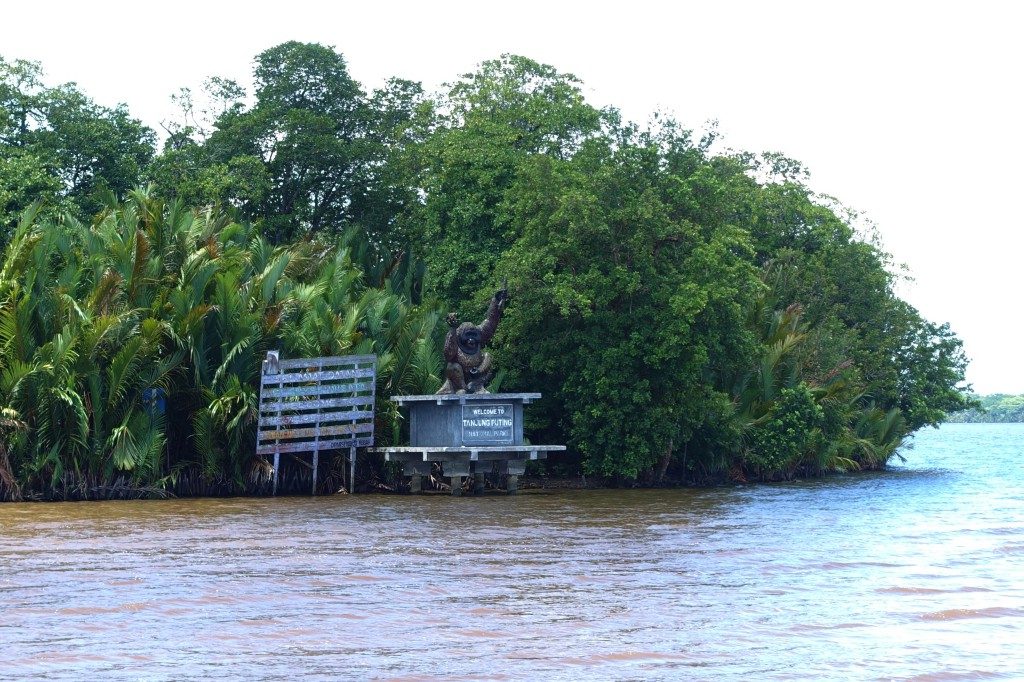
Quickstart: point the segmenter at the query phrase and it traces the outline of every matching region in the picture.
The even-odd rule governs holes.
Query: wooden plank
[[[468,453],[475,451],[481,454],[487,453],[514,452],[519,453],[565,451],[567,446],[561,445],[499,445],[495,446],[393,446],[374,448],[375,452],[397,453],[401,452],[432,453]]]
[[[501,400],[521,400],[526,404],[541,398],[541,393],[480,393],[476,394],[448,394],[438,395],[434,394],[424,395],[399,395],[393,396],[389,399],[401,405],[416,402],[434,402],[441,404],[451,401],[462,403],[500,399]]]
[[[440,462],[474,461],[487,462],[525,461],[539,459],[547,459],[547,453],[539,452],[534,457],[532,453],[504,453],[500,452],[490,453],[480,453],[476,459],[472,459],[468,452],[456,453],[449,452],[445,453],[433,452],[384,452],[385,461],[400,462],[412,462],[416,461],[429,462],[435,461]]]
[[[341,404],[326,405],[327,400],[311,400],[280,403],[275,401],[262,404],[259,409],[263,418],[280,412],[282,416],[291,416],[309,414],[340,414],[343,419],[345,414],[354,414],[360,412],[373,412],[374,403],[364,399],[354,400],[350,398],[333,400]],[[322,412],[317,410],[331,410]]]
[[[396,453],[386,452],[384,455],[385,461],[392,462],[422,462],[423,458],[421,453],[408,453],[410,452]]]
[[[355,494],[355,480],[356,458],[357,454],[356,447],[352,446],[350,449],[349,461],[350,465],[349,482],[350,494]]]
[[[270,443],[256,446],[256,454],[293,453],[300,452],[312,452],[313,441],[303,442],[281,443],[280,444]],[[318,444],[321,451],[328,450],[335,450],[353,447],[365,447],[371,445],[373,441],[372,437],[363,437],[326,441],[322,441]]]
[[[327,409],[341,407],[364,406],[373,406],[375,401],[373,396],[356,396],[356,397],[298,401],[269,400],[260,404],[260,413],[276,413],[280,411],[294,411]]]
[[[314,358],[301,358],[278,361],[278,368],[283,369],[308,368],[344,365],[367,364],[376,364],[376,355],[361,355],[359,356],[334,356]]]
[[[348,434],[372,432],[374,426],[373,422],[365,422],[327,426],[319,426],[311,428],[305,428],[286,430],[268,430],[259,434],[259,440],[263,441],[276,439],[281,441],[305,438],[313,438],[319,436],[334,436]]]
[[[319,398],[326,399],[361,398],[367,401],[375,399],[374,393],[371,389],[355,390],[346,390],[334,391],[330,389],[321,393],[309,387],[304,387],[306,390],[287,393],[283,395],[278,394],[290,390],[286,388],[274,389],[274,395],[268,394],[263,397],[264,401],[274,400],[278,400],[286,402],[291,401],[295,402]]]
[[[278,486],[279,472],[280,456],[278,452],[274,452],[274,460],[273,487],[272,494],[276,496],[276,491]]]
[[[311,494],[315,496],[316,494],[318,472],[319,462],[319,449],[315,449],[313,454],[312,477],[312,490]]]
[[[260,427],[261,431],[267,426],[290,426],[300,424],[319,423],[323,424],[335,422],[348,422],[367,419],[373,419],[375,413],[371,410],[363,410],[361,411],[351,411],[324,413],[316,412],[303,413],[269,417],[265,417],[260,420]]]
[[[372,392],[374,387],[372,383],[332,383],[326,384],[303,386],[293,386],[286,388],[266,388],[261,395],[265,398],[278,397],[289,397],[319,395]]]
[[[314,465],[318,460],[319,450],[321,423],[317,421],[314,425],[314,445],[313,451]],[[319,393],[320,383],[318,379],[317,386],[317,392],[315,395],[320,398],[324,397]],[[316,410],[317,414],[322,413],[320,409]],[[314,473],[314,483],[315,481],[315,471]],[[348,434],[352,432],[344,432]]]
[[[281,384],[298,383],[313,383],[318,381],[335,381],[345,379],[375,378],[375,369],[371,367],[360,369],[330,370],[309,372],[287,373],[272,375],[263,375],[268,383]]]
[[[469,453],[464,452],[458,453],[447,452],[445,453],[430,452],[421,454],[423,461],[436,461],[445,462],[464,461],[468,462],[473,461],[489,462],[498,461],[527,461],[530,457],[530,453],[480,453],[476,459],[472,459]],[[537,453],[537,457],[541,459],[547,459],[547,453]]]

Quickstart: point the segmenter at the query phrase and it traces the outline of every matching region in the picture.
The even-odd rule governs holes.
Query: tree
[[[684,145],[666,154],[654,138],[624,131],[615,139],[591,140],[569,161],[537,155],[510,192],[508,211],[519,238],[505,254],[498,272],[507,273],[516,298],[502,334],[509,349],[500,355],[514,369],[513,381],[520,385],[546,385],[550,400],[558,406],[546,428],[567,437],[588,472],[628,479],[651,476],[698,427],[718,395],[708,380],[721,367],[745,360],[751,349],[738,302],[755,292],[758,285],[745,234],[724,222],[703,225],[693,222],[675,201],[681,178],[665,173],[671,153],[683,153]],[[714,179],[703,178],[700,191],[710,190]],[[710,214],[725,208],[706,206]]]
[[[28,181],[20,183],[22,189],[8,190],[7,212],[16,214],[26,206],[27,197],[19,198],[38,187],[41,195],[57,204],[64,198],[80,208],[80,215],[90,215],[101,208],[100,192],[123,195],[138,184],[143,170],[154,153],[155,133],[129,114],[124,104],[110,109],[97,104],[78,90],[73,82],[49,88],[42,83],[42,70],[38,63],[17,60],[10,63],[0,59],[0,163],[17,164],[28,171]],[[44,175],[59,181],[59,191],[55,191],[52,181],[44,179]],[[7,175],[15,172],[8,166]]]
[[[494,272],[501,255],[516,238],[504,200],[525,162],[536,155],[566,160],[578,151],[587,139],[601,132],[603,115],[584,101],[577,78],[521,56],[505,55],[500,59],[484,62],[476,72],[462,76],[438,104],[438,124],[420,150],[424,172],[423,185],[427,198],[419,220],[422,224],[421,252],[428,263],[431,287],[445,301],[461,305],[493,286]]]
[[[952,423],[969,423],[976,422],[999,423],[1009,423],[1024,422],[1024,395],[992,394],[984,396],[971,396],[977,402],[973,408],[951,414],[947,420]]]
[[[329,47],[289,41],[260,53],[254,61],[255,103],[250,109],[244,105],[244,91],[226,79],[210,79],[207,90],[223,102],[207,136],[201,128],[184,126],[158,167],[155,178],[174,192],[177,178],[198,171],[198,186],[186,187],[187,197],[207,201],[232,200],[249,215],[262,217],[266,235],[276,243],[303,234],[325,230],[342,231],[351,223],[353,198],[365,191],[365,152],[362,148],[367,119],[364,93],[348,73],[344,58]]]
[[[245,90],[226,78],[209,78],[202,93],[207,105],[198,109],[188,89],[174,98],[182,106],[182,120],[167,126],[170,134],[163,154],[156,160],[150,175],[161,191],[193,204],[231,203],[252,219],[260,219],[267,237],[275,244],[308,234],[342,234],[354,227],[387,258],[407,246],[409,237],[402,225],[409,222],[409,207],[419,201],[414,164],[405,151],[416,138],[419,119],[426,114],[420,85],[395,78],[368,97],[348,72],[344,57],[327,46],[291,41],[266,50],[255,57],[253,104],[247,105]]]
[[[383,385],[397,391],[436,389],[437,295],[449,309],[479,310],[506,276],[514,298],[493,347],[507,387],[544,392],[544,406],[531,417],[531,436],[570,444],[572,454],[553,464],[631,482],[655,482],[671,474],[691,480],[777,478],[884,465],[908,431],[941,420],[945,412],[972,404],[962,386],[966,362],[961,343],[947,326],[930,322],[895,295],[892,263],[878,243],[859,234],[849,210],[808,190],[806,170],[781,154],[713,153],[714,130],[698,140],[670,119],[644,130],[586,102],[577,78],[521,56],[505,55],[456,80],[441,97],[427,98],[419,84],[395,78],[368,95],[350,75],[343,55],[324,45],[286,42],[256,56],[253,93],[224,78],[211,78],[197,97],[185,89],[175,97],[182,109],[158,158],[150,162],[153,135],[124,109],[98,106],[71,84],[48,88],[37,63],[0,61],[0,219],[12,234],[0,275],[0,417],[0,484],[12,488],[119,475],[154,484],[177,471],[152,454],[163,449],[179,465],[235,490],[261,467],[249,456],[256,367],[267,344],[305,354],[377,351]],[[165,425],[152,420],[137,396],[157,386],[178,392]],[[161,191],[130,189],[144,175]],[[381,411],[395,438],[397,415]]]
[[[812,330],[804,349],[807,377],[821,377],[846,360],[853,364],[856,383],[863,383],[866,398],[883,411],[898,409],[905,419],[908,432],[940,421],[944,413],[961,409],[969,403],[963,383],[967,362],[960,341],[947,326],[928,322],[894,293],[895,279],[889,257],[876,243],[859,239],[835,201],[815,197],[803,184],[783,177],[780,181],[750,187],[747,209],[759,263],[771,270],[770,285],[775,299],[784,305],[798,303],[805,312],[804,319]]]
[[[290,357],[376,353],[381,403],[378,411],[383,438],[397,431],[397,407],[386,398],[393,392],[427,392],[439,386],[435,326],[440,314],[432,305],[414,305],[389,283],[370,286],[352,260],[352,245],[303,242],[274,248],[251,223],[235,222],[233,210],[190,210],[138,189],[124,202],[112,202],[88,226],[68,216],[53,222],[28,212],[3,253],[0,270],[0,429],[6,440],[0,450],[0,497],[22,491],[57,497],[85,497],[92,490],[121,484],[128,488],[172,488],[185,477],[197,480],[204,491],[257,491],[266,480],[267,464],[254,454],[259,370],[266,351],[274,347]],[[146,398],[158,389],[166,398],[167,412],[162,414]]]
[[[20,214],[35,202],[43,208],[44,215],[53,216],[71,208],[71,204],[62,197],[62,186],[60,181],[43,160],[33,152],[14,147],[7,147],[0,145],[0,245],[6,244],[9,238],[9,231],[17,221]]]
[[[896,405],[905,416],[909,432],[927,425],[936,426],[944,420],[946,414],[970,408],[976,404],[962,384],[968,362],[960,339],[953,333],[948,324],[936,324],[922,319],[914,308],[906,306],[906,324],[894,361],[901,369],[898,376]]]

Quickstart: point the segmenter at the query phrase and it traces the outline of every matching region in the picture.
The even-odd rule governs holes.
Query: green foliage
[[[4,226],[30,203],[42,200],[54,205],[53,215],[75,206],[80,216],[92,214],[102,206],[101,194],[105,192],[122,195],[138,184],[143,170],[154,154],[155,133],[130,116],[124,104],[111,108],[99,105],[79,91],[73,82],[49,88],[42,83],[42,68],[38,63],[19,60],[7,62],[0,56],[0,220]]]
[[[19,148],[0,145],[0,244],[6,244],[20,213],[33,204],[37,204],[48,216],[53,217],[71,206],[70,202],[62,198],[62,187],[60,181],[48,168],[45,162],[33,152]]]
[[[780,154],[714,153],[715,131],[698,139],[668,118],[644,130],[586,102],[579,79],[519,55],[504,55],[459,78],[442,95],[427,97],[418,84],[395,78],[369,94],[350,76],[345,58],[331,47],[292,41],[256,55],[251,94],[232,80],[211,77],[199,94],[182,89],[162,154],[151,160],[153,135],[123,110],[99,107],[71,85],[47,88],[35,63],[0,61],[0,214],[6,246],[0,278],[0,485],[10,495],[43,489],[60,493],[121,478],[140,486],[167,486],[180,474],[196,472],[222,490],[254,489],[267,469],[252,453],[257,373],[267,348],[292,356],[376,352],[383,395],[432,391],[440,381],[440,305],[474,318],[505,277],[514,296],[492,347],[505,389],[541,391],[545,397],[528,424],[531,439],[571,446],[553,468],[602,475],[623,483],[770,479],[885,466],[908,433],[974,403],[962,385],[966,362],[961,343],[947,326],[929,322],[896,296],[890,256],[854,228],[858,218],[835,201],[809,191],[801,164]],[[381,401],[378,439],[398,441],[401,424],[393,403]],[[169,409],[161,416],[142,402],[155,388],[165,392]],[[154,182],[159,191],[129,191],[141,176]]]
[[[979,397],[974,395],[973,401],[976,405],[969,409],[956,412],[949,415],[946,421],[953,423],[1017,423],[1024,422],[1024,395],[993,394]]]
[[[697,425],[706,403],[714,398],[703,380],[725,354],[743,356],[748,342],[737,301],[757,290],[756,272],[743,257],[748,248],[744,234],[726,227],[705,231],[672,208],[673,181],[658,172],[663,160],[655,144],[641,137],[617,149],[597,149],[595,144],[570,161],[537,158],[514,189],[517,203],[509,209],[515,225],[522,225],[522,236],[507,253],[501,268],[520,299],[509,315],[506,332],[512,347],[504,356],[520,372],[515,380],[527,384],[549,380],[554,401],[564,407],[570,440],[589,472],[633,478],[652,468],[667,448]]]
[[[898,389],[897,400],[891,404],[904,414],[908,427],[912,431],[927,425],[936,426],[944,420],[946,414],[971,407],[973,403],[958,386],[964,375],[968,362],[963,350],[961,341],[951,330],[948,324],[937,325],[921,318],[911,307],[903,326],[894,363],[900,369],[896,383]]]
[[[61,223],[27,215],[6,250],[0,277],[0,400],[8,442],[0,464],[5,491],[32,491],[57,496],[87,496],[88,490],[120,480],[137,487],[167,486],[183,471],[194,471],[223,490],[243,491],[258,483],[262,464],[254,455],[259,369],[267,349],[278,348],[287,356],[376,352],[380,357],[381,393],[428,391],[438,386],[437,365],[420,361],[438,353],[434,331],[439,312],[430,307],[416,307],[389,289],[367,287],[347,245],[301,243],[290,247],[271,247],[249,224],[235,222],[229,213],[188,211],[138,190],[124,203],[111,203],[88,227],[67,216]],[[170,406],[165,414],[154,410],[144,397],[156,388]],[[382,425],[390,431],[395,411],[382,410]]]
[[[431,286],[443,300],[463,306],[483,290],[493,288],[489,279],[507,246],[520,234],[511,223],[509,196],[526,161],[540,157],[561,160],[569,159],[586,141],[600,131],[603,115],[584,101],[577,78],[520,56],[506,55],[497,60],[485,62],[476,73],[464,75],[439,102],[436,128],[420,147],[421,162],[427,170],[422,180],[428,197],[420,216],[423,242],[431,246],[423,252],[428,263]]]
[[[153,164],[148,175],[162,192],[192,205],[232,203],[248,218],[261,220],[264,237],[277,244],[310,233],[341,233],[356,225],[370,242],[390,247],[404,206],[416,200],[415,187],[405,164],[404,149],[415,136],[412,130],[422,95],[419,84],[392,78],[385,87],[367,96],[349,74],[344,57],[327,46],[291,41],[266,50],[255,58],[253,104],[248,106],[245,90],[232,81],[217,77],[207,81],[205,97],[216,105],[197,115],[191,92],[186,91],[177,99],[182,108],[182,119],[171,127],[165,151]]]
[[[810,450],[819,447],[826,414],[805,382],[791,388],[782,388],[765,419],[753,433],[749,447],[744,454],[744,463],[755,474],[769,478],[778,472],[793,469]]]
[[[964,408],[966,397],[960,386],[967,364],[961,342],[946,325],[937,325],[924,320],[915,309],[894,295],[895,276],[887,269],[889,257],[874,244],[858,239],[840,211],[820,201],[798,182],[786,180],[753,188],[747,206],[759,262],[767,269],[767,280],[777,301],[800,303],[811,331],[806,350],[811,376],[823,374],[844,361],[853,362],[858,381],[864,384],[865,391],[882,410],[900,409],[911,432],[925,425],[936,425],[945,413]]]
[[[807,176],[799,164],[778,154],[711,155],[713,132],[698,142],[669,119],[648,132],[620,122],[615,111],[598,111],[585,103],[577,79],[522,57],[504,56],[461,78],[439,102],[436,130],[419,146],[426,200],[420,214],[422,252],[430,267],[428,277],[441,298],[453,306],[479,306],[506,275],[517,298],[499,332],[499,363],[510,368],[507,384],[546,392],[544,413],[531,424],[538,437],[555,442],[568,441],[584,471],[630,480],[658,480],[675,459],[684,478],[765,478],[883,466],[906,434],[960,404],[965,363],[959,340],[944,327],[929,324],[895,296],[886,254],[857,236],[847,215],[829,199],[816,197],[802,183]]]

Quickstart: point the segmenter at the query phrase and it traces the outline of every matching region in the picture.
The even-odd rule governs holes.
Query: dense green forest
[[[836,201],[813,194],[800,164],[779,154],[719,151],[714,130],[697,136],[668,117],[642,127],[587,102],[577,78],[521,56],[502,55],[433,94],[397,77],[369,93],[351,77],[342,54],[322,45],[288,42],[255,57],[251,91],[222,76],[173,96],[179,111],[160,136],[125,109],[97,104],[73,84],[49,85],[37,63],[0,59],[0,497],[98,498],[115,493],[227,494],[264,491],[269,465],[254,454],[258,369],[266,349],[280,348],[285,356],[376,352],[380,357],[378,440],[393,443],[402,427],[387,395],[434,391],[440,384],[441,315],[449,310],[477,319],[498,283],[507,278],[513,298],[492,347],[504,388],[544,393],[526,428],[536,442],[567,443],[570,451],[546,464],[552,475],[594,474],[616,485],[771,480],[885,466],[907,434],[974,404],[961,385],[966,364],[960,341],[946,325],[930,322],[894,294],[889,258]],[[366,485],[394,474],[369,462],[359,474]],[[147,408],[153,388],[167,396],[165,414]]]
[[[978,405],[973,408],[951,413],[945,421],[952,423],[1019,423],[1024,422],[1024,395],[996,394],[976,397]]]

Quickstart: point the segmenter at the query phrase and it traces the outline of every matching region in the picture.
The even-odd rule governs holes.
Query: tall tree
[[[699,225],[680,212],[671,197],[680,178],[663,173],[666,159],[652,139],[643,135],[593,143],[570,161],[538,157],[513,191],[513,221],[523,235],[507,253],[500,269],[508,274],[520,300],[510,311],[506,338],[511,349],[504,354],[524,383],[547,382],[572,445],[582,455],[585,471],[629,478],[650,474],[699,426],[715,396],[708,377],[724,363],[742,361],[750,352],[739,301],[754,294],[758,286],[745,233],[726,223]],[[710,177],[702,190],[711,190]]]
[[[211,104],[197,113],[189,91],[176,97],[183,108],[183,120],[172,126],[165,150],[150,172],[160,190],[194,203],[230,202],[252,218],[261,220],[266,236],[276,243],[312,233],[342,234],[355,227],[370,243],[388,252],[406,243],[399,225],[408,205],[418,201],[417,182],[405,150],[416,138],[414,122],[423,114],[423,91],[417,83],[394,78],[368,97],[349,73],[344,56],[327,46],[291,41],[271,48],[256,56],[253,74],[255,86],[251,106],[244,90],[232,81],[216,77],[207,82],[204,96]]]
[[[601,132],[603,114],[585,102],[578,78],[521,56],[509,55],[482,64],[477,72],[464,75],[439,102],[437,128],[423,146],[424,186],[427,198],[422,217],[423,235],[421,244],[428,263],[432,286],[445,301],[464,303],[493,283],[493,274],[500,255],[518,235],[510,231],[510,218],[503,200],[529,158],[540,155],[566,160],[580,149],[585,140]]]
[[[67,199],[80,208],[80,215],[91,215],[102,207],[101,192],[123,195],[138,184],[145,166],[153,156],[155,139],[153,131],[131,116],[123,104],[110,108],[96,104],[72,83],[49,88],[42,83],[42,69],[38,63],[19,60],[8,62],[0,59],[0,163],[32,167],[27,184],[22,181],[22,190],[8,188],[8,211],[15,213],[24,207],[24,199],[18,199],[26,184],[30,187],[46,184],[40,177],[40,171],[57,180],[61,186],[53,199]],[[48,192],[44,190],[42,196],[48,198]],[[14,174],[8,166],[7,175]]]

